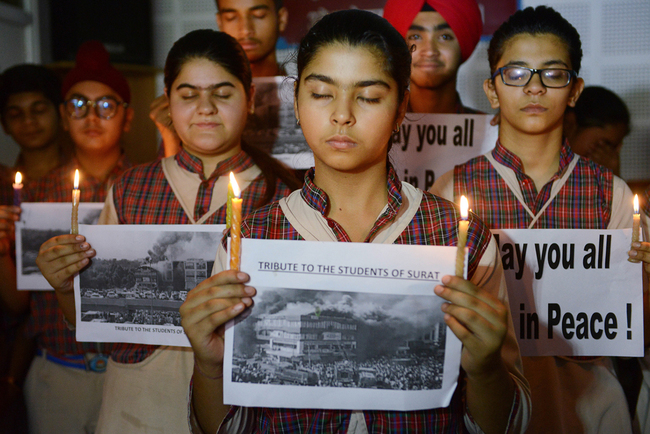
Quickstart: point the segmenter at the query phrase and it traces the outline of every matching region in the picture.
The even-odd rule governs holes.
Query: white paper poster
[[[519,229],[515,230],[492,230],[498,240],[508,287],[509,298],[514,325],[522,356],[643,356],[643,317],[642,264],[627,262],[631,239],[631,229],[614,230]]]
[[[54,290],[45,279],[36,265],[36,260],[41,245],[54,236],[71,233],[71,223],[72,203],[36,203],[22,202],[21,207],[21,220],[16,223],[16,251],[17,285],[18,290]],[[79,206],[78,219],[79,223],[94,224],[98,221],[104,203],[97,203],[81,202]]]
[[[76,334],[77,341],[104,342],[123,342],[156,345],[190,346],[180,322],[179,308],[185,299],[188,291],[210,276],[219,244],[222,238],[225,225],[102,225],[92,226],[80,225],[79,232],[84,234],[97,253],[90,265],[75,278]]]
[[[458,382],[461,343],[445,325],[440,305],[445,301],[434,294],[433,289],[443,275],[454,273],[456,248],[452,247],[243,239],[241,270],[251,274],[251,284],[258,292],[254,299],[254,306],[243,313],[235,325],[227,328],[224,370],[224,402],[243,406],[338,409],[398,410],[404,411],[447,406]]]

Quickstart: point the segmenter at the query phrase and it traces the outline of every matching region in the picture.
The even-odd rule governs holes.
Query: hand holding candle
[[[230,249],[230,269],[233,270],[239,271],[240,267],[241,253],[241,212],[242,200],[240,197],[241,192],[232,172],[230,174],[230,183],[232,186],[234,196],[232,199],[232,206],[231,227],[230,232],[231,236]]]
[[[640,219],[639,202],[638,195],[635,194],[634,199],[634,208],[633,221],[632,238],[631,243],[639,242],[640,238]],[[641,261],[629,258],[628,259],[629,262],[637,263]]]
[[[22,180],[22,175],[20,172],[16,172],[15,179],[15,183],[13,183],[14,196],[13,201],[13,205],[17,207],[20,207],[22,201],[21,198],[21,191],[23,187]]]
[[[465,278],[464,268],[465,270],[465,249],[469,224],[468,217],[468,211],[469,207],[467,198],[462,194],[460,207],[461,213],[461,220],[458,224],[458,236],[457,251],[455,275],[459,277]]]
[[[79,182],[79,172],[76,168],[74,179],[74,187],[72,193],[72,207],[71,230],[71,234],[78,235],[78,213],[80,197]]]

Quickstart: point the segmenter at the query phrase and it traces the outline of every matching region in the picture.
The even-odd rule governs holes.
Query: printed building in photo
[[[346,359],[350,360],[356,358],[358,323],[354,319],[325,314],[318,315],[314,313],[303,315],[292,315],[274,314],[261,316],[255,326],[257,339],[266,342],[261,346],[267,355],[282,361],[327,362]]]
[[[191,290],[208,277],[208,261],[201,259],[189,259],[184,262],[185,276],[185,290]]]

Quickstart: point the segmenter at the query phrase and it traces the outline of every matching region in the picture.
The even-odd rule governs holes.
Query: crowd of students
[[[493,151],[448,170],[427,193],[400,180],[390,160],[391,138],[409,112],[475,114],[458,97],[457,69],[472,53],[482,33],[481,13],[475,0],[387,0],[383,17],[359,9],[328,13],[305,34],[297,50],[293,109],[314,157],[314,166],[298,181],[293,171],[241,139],[248,115],[254,113],[255,77],[285,74],[273,47],[290,20],[281,0],[217,0],[217,30],[195,30],[178,39],[169,51],[164,68],[165,93],[152,103],[150,116],[162,135],[161,158],[132,168],[119,143],[132,122],[131,89],[100,42],[88,41],[79,48],[74,68],[60,81],[44,67],[21,64],[0,75],[0,119],[4,129],[22,149],[16,168],[4,169],[0,211],[1,327],[0,415],[15,432],[46,433],[286,433],[485,432],[575,433],[644,432],[650,425],[650,373],[640,362],[613,358],[521,357],[513,327],[504,273],[492,229],[616,229],[632,227],[632,192],[618,175],[620,146],[630,127],[626,105],[604,88],[586,88],[579,74],[582,51],[578,31],[555,10],[543,6],[516,11],[493,35],[488,50],[491,74],[482,85],[492,108],[498,110],[499,137]],[[73,169],[81,170],[81,202],[105,202],[99,224],[222,224],[226,219],[228,174],[234,171],[242,191],[243,236],[248,238],[456,246],[460,194],[469,197],[475,213],[470,214],[468,279],[447,275],[432,291],[443,299],[444,321],[462,343],[460,382],[448,407],[409,412],[236,407],[223,404],[224,325],[254,303],[256,293],[245,271],[228,270],[225,244],[220,245],[212,276],[189,292],[179,311],[191,348],[120,343],[82,343],[75,340],[74,276],[90,264],[96,252],[83,235],[59,235],[41,245],[36,265],[55,291],[17,291],[13,241],[14,222],[20,219],[20,208],[12,206],[11,185],[14,169],[26,174],[24,200],[40,202],[71,202]],[[643,263],[645,285],[650,271],[650,242],[633,243],[628,256]],[[644,240],[649,233],[650,193],[646,189],[643,213]],[[593,109],[604,98],[612,98],[604,115]],[[634,371],[632,394],[622,386]],[[27,419],[19,419],[24,398]]]

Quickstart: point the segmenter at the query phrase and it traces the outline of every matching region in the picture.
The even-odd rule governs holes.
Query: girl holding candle
[[[116,181],[108,196],[99,222],[108,224],[226,224],[226,203],[230,172],[234,173],[241,190],[241,211],[244,216],[257,207],[286,195],[299,186],[291,171],[285,168],[267,154],[242,142],[241,136],[249,113],[253,112],[254,89],[249,64],[245,53],[236,40],[224,33],[208,30],[199,30],[189,33],[177,41],[169,52],[165,66],[165,91],[170,101],[170,114],[174,127],[182,142],[182,148],[176,155],[133,168]],[[192,353],[189,349],[132,344],[116,344],[109,363],[98,430],[105,432],[187,432],[186,394],[193,368]],[[43,245],[40,268],[55,288],[69,322],[75,322],[72,276],[87,264],[94,251],[87,243],[71,236],[59,238],[59,242]],[[141,428],[136,428],[129,420],[138,420]]]
[[[485,80],[484,89],[493,108],[500,110],[499,139],[493,151],[459,166],[438,179],[431,191],[453,201],[467,194],[475,212],[491,229],[542,229],[546,228],[615,229],[632,227],[632,195],[625,183],[608,169],[573,153],[563,134],[563,115],[568,106],[574,106],[584,86],[583,80],[577,76],[580,66],[582,52],[579,34],[560,14],[550,8],[540,6],[519,11],[509,18],[493,36],[488,51],[492,77]],[[523,357],[524,371],[530,383],[534,410],[528,432],[535,433],[615,432],[623,433],[631,431],[630,415],[623,390],[614,373],[611,358],[576,359],[564,357]]]
[[[458,210],[453,204],[401,182],[388,159],[391,134],[401,123],[407,107],[410,70],[410,53],[403,38],[385,19],[366,11],[348,10],[327,15],[313,27],[301,42],[298,53],[298,75],[295,85],[295,113],[315,157],[315,167],[308,172],[302,189],[249,215],[242,224],[242,237],[301,240],[310,239],[344,242],[377,242],[455,246],[457,241]],[[431,289],[451,303],[444,303],[445,321],[464,344],[461,362],[464,374],[450,407],[414,412],[378,412],[226,407],[222,401],[223,338],[225,323],[252,305],[255,289],[246,285],[248,274],[227,269],[225,249],[220,249],[215,266],[223,270],[192,289],[181,308],[182,323],[194,350],[195,365],[191,403],[194,432],[216,432],[225,416],[221,432],[310,432],[314,433],[389,432],[397,427],[406,432],[481,432],[522,432],[526,425],[529,409],[528,388],[520,369],[519,353],[512,326],[502,271],[495,244],[485,226],[471,215],[467,244],[469,251],[469,281],[453,276],[442,277],[444,284]]]

